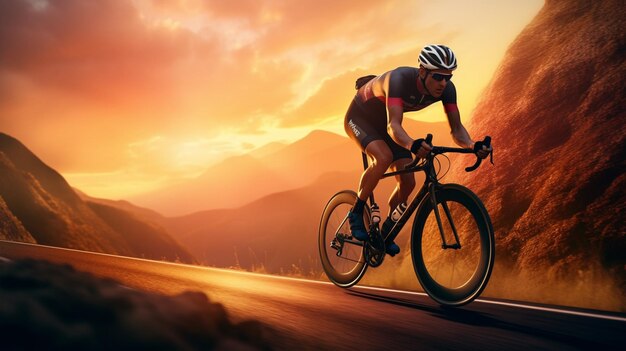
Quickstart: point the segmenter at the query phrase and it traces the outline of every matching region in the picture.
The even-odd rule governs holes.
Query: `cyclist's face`
[[[448,82],[452,76],[452,71],[440,69],[436,70],[427,70],[423,68],[420,68],[420,74],[422,77],[426,76],[425,83],[426,87],[433,97],[440,97],[442,94]]]

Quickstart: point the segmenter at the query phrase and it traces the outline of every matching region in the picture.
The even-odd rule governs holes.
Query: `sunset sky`
[[[249,151],[273,141],[291,142],[318,128],[343,133],[343,117],[354,91],[354,80],[361,75],[382,73],[398,66],[416,66],[419,49],[427,43],[449,44],[460,61],[454,79],[458,91],[460,112],[466,122],[509,44],[542,7],[542,0],[429,1],[361,0],[357,1],[219,0],[9,0],[0,2],[0,131],[17,138],[76,187],[93,196],[115,199],[146,192],[198,174],[225,157]],[[408,116],[421,120],[443,121],[443,108],[435,106]]]

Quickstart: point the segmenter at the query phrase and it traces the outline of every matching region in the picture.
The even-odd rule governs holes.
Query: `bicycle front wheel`
[[[478,197],[467,188],[454,184],[446,184],[434,191],[438,211],[436,211],[430,193],[424,198],[414,222],[412,236],[412,255],[414,268],[421,284],[427,294],[436,301],[444,305],[459,306],[469,303],[479,296],[486,286],[492,270],[495,256],[495,242],[491,220],[484,206]]]
[[[337,286],[345,288],[355,285],[363,276],[367,267],[363,253],[363,244],[352,237],[347,217],[357,198],[356,192],[345,190],[334,195],[327,204],[323,212],[319,229],[319,249],[321,262],[324,270],[329,279]],[[369,209],[366,205],[364,213],[365,228],[369,228]]]

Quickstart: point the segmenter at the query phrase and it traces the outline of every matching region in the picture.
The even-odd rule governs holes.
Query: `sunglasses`
[[[445,79],[446,82],[450,81],[452,77],[452,75],[436,73],[431,73],[431,77],[435,80],[437,81],[441,81]]]

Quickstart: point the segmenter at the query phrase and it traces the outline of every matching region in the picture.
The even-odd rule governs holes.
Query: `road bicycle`
[[[416,158],[403,170],[385,173],[383,178],[421,171],[425,173],[425,182],[385,238],[380,231],[380,212],[372,193],[363,215],[369,238],[365,242],[352,238],[348,221],[348,214],[357,199],[357,194],[350,190],[340,191],[331,198],[323,210],[319,230],[319,249],[322,265],[327,276],[336,285],[343,288],[352,287],[360,281],[369,266],[376,267],[381,265],[385,257],[385,243],[392,242],[415,212],[410,245],[413,266],[418,279],[425,292],[438,303],[450,306],[461,306],[474,300],[486,287],[493,267],[495,254],[495,242],[492,224],[487,210],[476,194],[461,185],[440,183],[435,163],[442,169],[438,156],[446,157],[444,153],[475,153],[469,149],[434,146],[428,156],[421,160]],[[477,157],[476,163],[464,170],[471,172],[480,166],[482,159]],[[486,137],[483,142],[488,148],[492,138]],[[426,142],[432,145],[432,135],[428,134]],[[367,157],[363,153],[364,167],[367,167]]]

